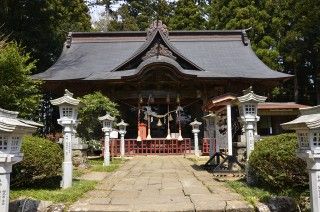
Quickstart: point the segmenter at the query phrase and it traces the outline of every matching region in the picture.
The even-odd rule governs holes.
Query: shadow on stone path
[[[191,167],[193,163],[182,156],[152,156],[148,157],[135,157],[126,163],[117,171],[109,175],[97,186],[95,190],[88,192],[85,196],[70,207],[70,211],[254,211],[253,207],[244,201],[241,196],[225,187],[223,183],[214,180],[211,174],[203,170],[196,170]]]

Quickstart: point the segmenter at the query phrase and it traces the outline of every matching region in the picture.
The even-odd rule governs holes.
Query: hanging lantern
[[[169,104],[170,102],[170,95],[168,94],[166,98],[166,103]]]
[[[173,118],[170,112],[168,119],[169,121],[173,121]]]
[[[153,122],[153,117],[151,115],[151,122]]]
[[[143,103],[143,99],[141,94],[139,94],[139,103],[142,104]]]
[[[162,123],[160,117],[158,120],[157,126],[160,127],[162,126]]]
[[[180,95],[178,94],[176,99],[176,103],[179,104],[180,104]]]
[[[152,94],[149,94],[148,101],[148,103],[154,103],[155,99],[154,101],[154,98]]]

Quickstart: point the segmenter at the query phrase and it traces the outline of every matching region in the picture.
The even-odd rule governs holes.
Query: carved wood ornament
[[[176,60],[176,58],[173,54],[168,48],[163,45],[159,43],[156,43],[145,55],[145,56],[141,58],[144,60],[145,60],[152,57],[161,55],[162,56],[168,57],[172,59]]]
[[[161,31],[168,39],[169,33],[169,32],[166,25],[161,22],[163,21],[159,20],[157,20],[153,22],[147,30],[147,40],[149,40],[154,31],[157,30]]]

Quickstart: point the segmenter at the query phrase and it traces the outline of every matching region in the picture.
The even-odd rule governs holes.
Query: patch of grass
[[[237,181],[230,181],[226,182],[226,184],[227,186],[232,188],[238,193],[242,195],[245,199],[245,200],[255,206],[258,202],[262,202],[266,201],[271,198],[271,197],[273,194],[263,188],[254,187],[247,185],[243,180],[239,180]]]
[[[77,180],[73,180],[73,186],[70,188],[65,189],[61,189],[59,185],[61,181],[57,182],[56,181],[57,186],[50,188],[40,188],[42,187],[34,188],[36,187],[28,188],[13,188],[10,193],[10,199],[12,200],[20,198],[30,198],[42,200],[52,201],[55,203],[63,203],[67,205],[71,204],[77,200],[85,193],[91,190],[93,190],[97,183],[96,181]]]
[[[114,171],[122,165],[127,159],[114,158],[108,167],[103,166],[103,158],[96,159],[88,160],[90,167],[86,169],[84,168],[74,168],[73,173],[73,177],[77,179],[73,179],[73,187],[66,189],[61,189],[60,186],[61,176],[58,176],[39,180],[32,184],[27,187],[21,188],[12,188],[10,194],[10,199],[13,200],[20,198],[29,198],[41,200],[51,201],[55,203],[64,203],[67,207],[80,198],[85,193],[89,191],[94,189],[98,182],[95,181],[82,180],[78,178],[84,174],[94,171],[101,172],[110,172]]]
[[[82,168],[74,168],[73,171],[73,176],[74,178],[78,178],[82,176],[84,174],[88,172],[86,169]]]
[[[259,202],[267,202],[271,197],[278,196],[287,196],[295,199],[295,200],[302,210],[303,211],[309,211],[306,207],[309,207],[306,200],[309,196],[310,194],[308,188],[309,187],[294,187],[287,189],[275,190],[269,187],[259,186],[248,186],[244,180],[239,180],[237,181],[229,181],[225,182],[228,187],[230,187],[243,196],[245,200],[255,206]]]
[[[112,172],[119,168],[126,160],[126,159],[117,158],[113,158],[109,166],[103,166],[103,159],[102,158],[96,159],[88,160],[90,165],[89,171],[102,172]]]
[[[187,159],[194,163],[197,163],[199,161],[194,157],[186,157],[186,159]]]

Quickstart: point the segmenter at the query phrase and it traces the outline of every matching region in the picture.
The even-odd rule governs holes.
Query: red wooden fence
[[[174,139],[168,139],[170,140],[160,138],[157,139],[138,141],[135,139],[125,139],[125,156],[134,155],[149,155],[154,154],[152,155],[171,154],[191,154],[191,138],[186,138],[181,141]],[[110,153],[112,157],[120,155],[120,139],[110,139]]]
[[[213,138],[203,138],[202,143],[202,155],[209,155],[210,153],[210,142],[212,142],[213,147],[213,151],[215,154],[216,150],[216,140]]]

